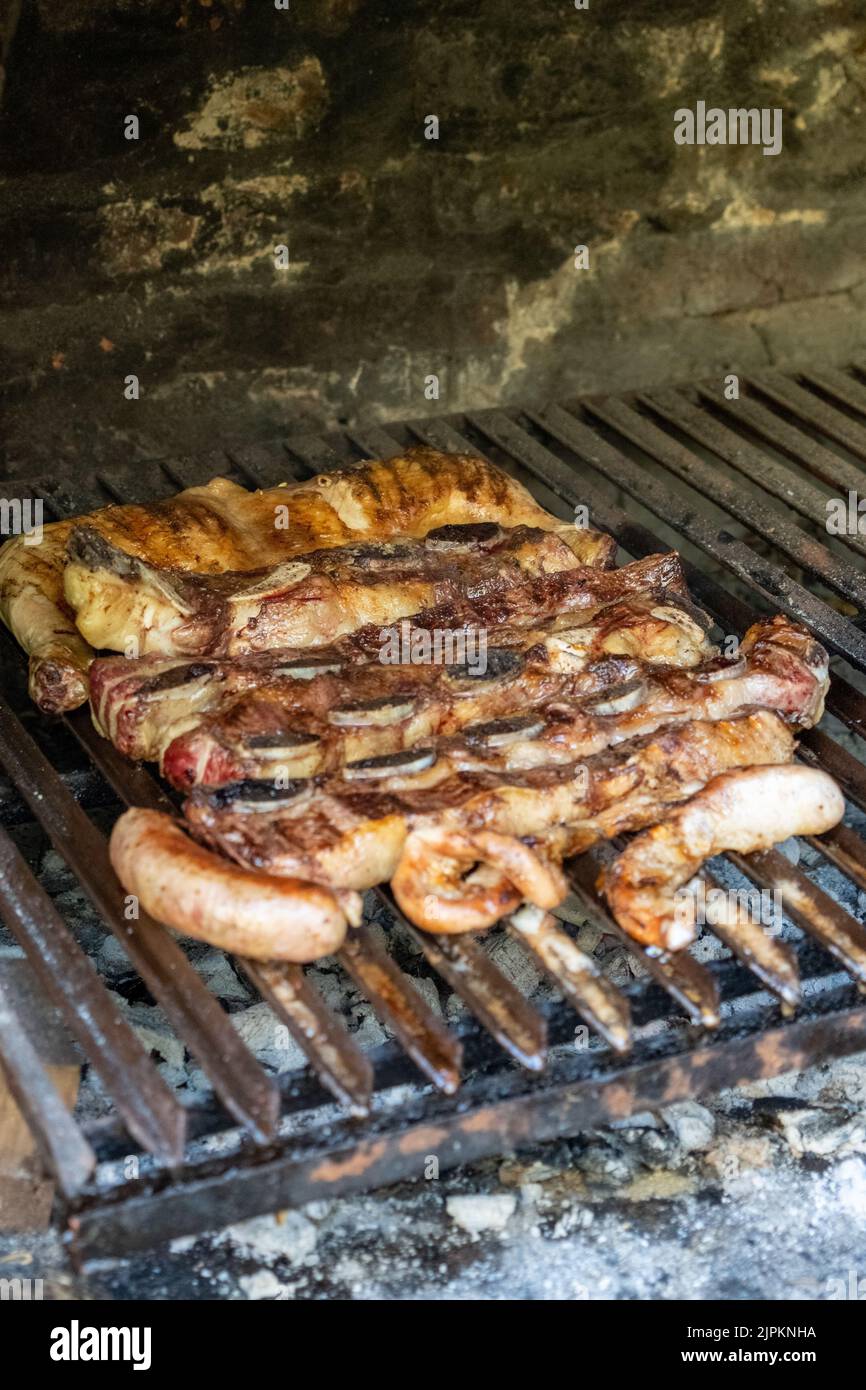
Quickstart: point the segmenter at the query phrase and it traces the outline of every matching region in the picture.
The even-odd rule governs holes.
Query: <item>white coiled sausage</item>
[[[519,906],[524,900],[546,909],[560,904],[568,890],[560,868],[515,837],[488,831],[463,832],[447,827],[433,826],[416,830],[408,836],[391,884],[397,903],[409,919],[424,930],[453,934],[485,929]]]

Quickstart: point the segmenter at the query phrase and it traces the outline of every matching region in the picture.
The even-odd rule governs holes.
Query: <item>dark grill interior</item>
[[[803,931],[798,941],[769,943],[763,926],[716,930],[732,957],[704,965],[692,956],[653,957],[623,935],[595,894],[594,879],[608,847],[571,863],[570,882],[587,917],[642,957],[647,973],[624,990],[613,987],[565,926],[522,942],[556,980],[562,998],[542,1009],[529,1004],[472,937],[430,937],[403,923],[430,964],[464,1000],[472,1016],[455,1029],[446,1027],[365,928],[351,934],[338,959],[395,1036],[373,1055],[364,1054],[298,966],[240,964],[309,1057],[309,1069],[275,1078],[261,1067],[172,936],[151,922],[125,920],[124,895],[108,864],[106,840],[87,812],[112,802],[171,808],[168,794],[147,770],[131,765],[95,733],[85,709],[51,725],[25,699],[21,653],[4,637],[5,697],[0,704],[0,759],[9,780],[0,786],[0,910],[114,1101],[115,1115],[81,1130],[59,1108],[46,1074],[0,998],[0,1037],[5,1067],[57,1183],[77,1257],[124,1250],[327,1195],[420,1175],[428,1153],[445,1167],[672,1101],[863,1048],[866,929],[841,902],[779,850],[729,859],[752,885],[782,891],[787,918]],[[866,369],[800,377],[766,376],[742,386],[739,401],[702,387],[549,407],[538,414],[496,410],[317,437],[59,478],[21,478],[16,494],[43,498],[51,518],[86,511],[110,501],[149,501],[223,473],[250,487],[303,478],[352,458],[393,455],[410,442],[485,453],[526,482],[544,505],[565,518],[585,504],[592,525],[615,534],[625,559],[676,546],[687,561],[692,592],[726,634],[741,635],[759,611],[781,611],[807,624],[834,657],[828,724],[866,736],[866,697],[855,684],[866,667],[866,584],[861,571],[866,535],[830,536],[825,526],[827,499],[866,491]],[[109,996],[14,843],[16,828],[35,819],[70,867],[212,1084],[212,1102],[182,1107],[126,1024],[118,1027]],[[813,730],[801,737],[800,757],[837,777],[850,804],[849,822],[809,845],[857,888],[866,891],[866,845],[855,827],[866,810],[866,766],[828,732]],[[138,1178],[111,1177],[105,1164],[137,1150],[142,1153]],[[582,1020],[594,1035],[587,1048],[564,1047]]]

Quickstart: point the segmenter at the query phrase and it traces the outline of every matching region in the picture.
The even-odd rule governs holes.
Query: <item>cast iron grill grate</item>
[[[441,1169],[650,1107],[866,1048],[866,929],[841,900],[778,851],[729,858],[735,869],[759,889],[779,889],[801,940],[771,943],[760,925],[724,939],[730,959],[654,958],[623,936],[594,892],[599,860],[592,853],[572,862],[571,884],[586,917],[641,957],[646,972],[628,988],[614,988],[564,925],[520,940],[560,991],[557,1001],[531,1005],[473,938],[430,937],[403,923],[430,965],[469,1007],[465,1022],[447,1027],[365,926],[353,934],[338,959],[394,1036],[374,1054],[364,1053],[300,967],[239,963],[308,1057],[308,1069],[275,1078],[260,1065],[171,934],[150,921],[128,921],[102,833],[87,810],[108,801],[172,809],[165,790],[146,769],[131,765],[95,733],[85,710],[64,719],[81,756],[63,769],[39,749],[55,732],[22,695],[22,658],[7,640],[0,714],[0,821],[0,911],[114,1101],[112,1115],[82,1127],[66,1115],[0,988],[0,1055],[58,1189],[73,1252],[78,1259],[130,1249],[320,1197],[420,1176],[430,1155]],[[856,501],[866,494],[866,369],[768,377],[748,381],[735,402],[704,386],[547,407],[544,411],[496,410],[288,441],[14,485],[18,495],[41,498],[53,518],[85,511],[112,501],[152,501],[221,473],[254,487],[307,477],[361,456],[392,456],[412,442],[486,455],[525,481],[543,504],[566,519],[585,506],[590,524],[616,535],[625,560],[675,546],[686,558],[692,592],[726,634],[740,635],[760,611],[781,611],[809,626],[835,659],[828,711],[837,727],[866,737],[866,697],[855,684],[866,665],[865,535],[856,530]],[[213,1087],[210,1100],[185,1106],[162,1078],[14,843],[15,827],[36,821],[77,878]],[[823,728],[801,738],[800,757],[831,772],[843,786],[854,822],[866,808],[866,766]],[[866,890],[866,843],[849,823],[808,846],[858,890]],[[836,498],[850,507],[848,534],[827,534],[827,501]],[[593,1032],[589,1046],[572,1045],[580,1022]],[[137,1176],[115,1160],[138,1153]],[[386,892],[379,912],[398,914]]]

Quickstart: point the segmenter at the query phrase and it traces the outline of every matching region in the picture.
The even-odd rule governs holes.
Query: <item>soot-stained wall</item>
[[[513,0],[293,0],[279,10],[273,0],[0,0],[5,70],[0,167],[0,378],[9,464],[34,454],[144,455],[203,448],[210,442],[272,434],[292,420],[384,419],[791,364],[843,361],[866,351],[866,4],[861,0],[653,0],[517,3]],[[698,104],[782,111],[782,151],[767,156],[760,145],[676,144],[675,111]],[[125,399],[124,380],[139,377],[140,399]]]

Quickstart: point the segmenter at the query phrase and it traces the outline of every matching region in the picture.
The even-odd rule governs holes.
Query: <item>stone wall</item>
[[[584,11],[569,1],[439,0],[290,0],[287,11],[259,0],[0,0],[0,56],[6,49],[0,166],[0,379],[12,461],[25,450],[175,452],[218,438],[266,435],[293,419],[384,419],[787,364],[843,361],[866,351],[866,0],[629,0],[591,0]],[[673,112],[700,99],[711,105],[782,108],[784,149],[773,158],[753,146],[677,146]],[[140,378],[140,400],[124,399],[124,377]],[[575,268],[574,245],[589,247],[589,269]],[[429,374],[440,379],[440,400],[424,398]],[[439,117],[439,140],[424,138],[429,115]],[[288,268],[274,265],[277,245],[289,246]],[[138,117],[139,139],[124,138],[130,114]]]

